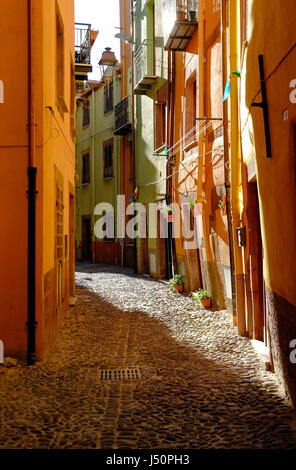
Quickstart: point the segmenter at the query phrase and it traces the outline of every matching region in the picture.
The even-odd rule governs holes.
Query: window
[[[78,135],[75,126],[75,67],[71,56],[70,61],[71,61],[70,82],[71,86],[70,93],[70,130],[72,138],[73,139]]]
[[[166,85],[160,89],[157,93],[154,104],[154,146],[155,150],[160,148],[167,144],[167,95],[168,89]]]
[[[155,104],[155,149],[159,149],[161,147],[166,144],[166,121],[167,107],[167,103],[165,102],[161,103],[157,102]]]
[[[82,157],[82,184],[86,184],[90,183],[90,157],[89,153],[85,153]]]
[[[64,46],[64,27],[61,15],[57,3],[56,6],[56,88],[57,102],[57,106],[61,114],[69,111],[65,102],[64,90],[65,86],[65,81]]]
[[[186,99],[186,103],[185,124],[185,133],[187,133],[196,126],[196,116],[197,108],[196,104],[197,96],[196,83],[196,79],[192,80],[188,79],[186,83],[185,95]],[[192,137],[191,134],[190,137]]]
[[[90,119],[90,103],[89,99],[84,99],[82,102],[83,123],[83,127],[87,127],[89,125]]]
[[[113,139],[111,139],[103,143],[103,148],[104,168],[104,178],[114,177],[113,176]]]
[[[113,83],[112,83],[107,86],[104,87],[104,114],[107,114],[113,111]]]

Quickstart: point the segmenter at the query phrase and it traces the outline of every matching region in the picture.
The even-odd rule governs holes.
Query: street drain
[[[113,369],[102,369],[99,371],[100,375],[100,380],[103,381],[111,381],[115,380],[118,381],[133,380],[138,380],[141,378],[141,374],[139,368],[140,367],[131,367],[133,368]]]

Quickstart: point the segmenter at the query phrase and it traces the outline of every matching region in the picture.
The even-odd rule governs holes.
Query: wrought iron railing
[[[135,52],[135,83],[136,85],[141,81],[143,77],[148,76],[153,76],[162,77],[167,70],[167,66],[163,49],[163,42],[159,43],[149,39],[145,39]]]
[[[131,96],[126,96],[125,98],[115,105],[115,120],[114,133],[119,135],[123,135],[131,131],[131,121],[132,117],[131,112]]]
[[[75,23],[75,64],[91,64],[91,25],[82,23]]]
[[[166,18],[166,22],[169,21],[169,23],[176,20],[193,21],[198,21],[198,10],[199,0],[164,0],[164,18]]]

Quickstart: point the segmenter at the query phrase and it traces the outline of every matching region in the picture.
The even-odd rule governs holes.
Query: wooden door
[[[64,217],[63,191],[63,186],[56,182],[56,308],[58,313],[61,308],[63,303],[63,298],[64,294],[63,289],[63,257],[64,251],[63,247]]]
[[[89,216],[82,216],[82,254],[83,260],[90,261],[92,260],[91,243],[91,217]]]
[[[147,204],[144,204],[146,209],[146,213],[139,213],[139,217],[140,219],[141,225],[146,227],[146,236],[141,238],[140,239],[141,268],[141,273],[144,274],[149,274],[149,253],[148,238],[147,215]]]
[[[250,233],[250,278],[253,314],[253,332],[249,332],[252,337],[260,341],[265,341],[267,336],[266,315],[266,303],[263,273],[263,254],[259,205],[257,183],[248,183],[248,217]]]
[[[75,297],[75,201],[73,193],[69,193],[69,292],[71,297]]]

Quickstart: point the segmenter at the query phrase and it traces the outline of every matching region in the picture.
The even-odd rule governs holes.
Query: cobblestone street
[[[184,449],[193,448],[296,448],[295,414],[287,405],[275,375],[266,371],[248,339],[237,336],[230,314],[225,311],[202,310],[190,296],[170,292],[167,284],[144,277],[132,275],[132,271],[111,267],[80,264],[76,274],[78,301],[66,316],[65,324],[49,358],[34,366],[0,367],[0,448],[44,448],[48,449],[75,448],[153,449],[162,448]],[[134,377],[124,380],[104,374],[107,369],[119,370],[127,368],[134,369]]]

